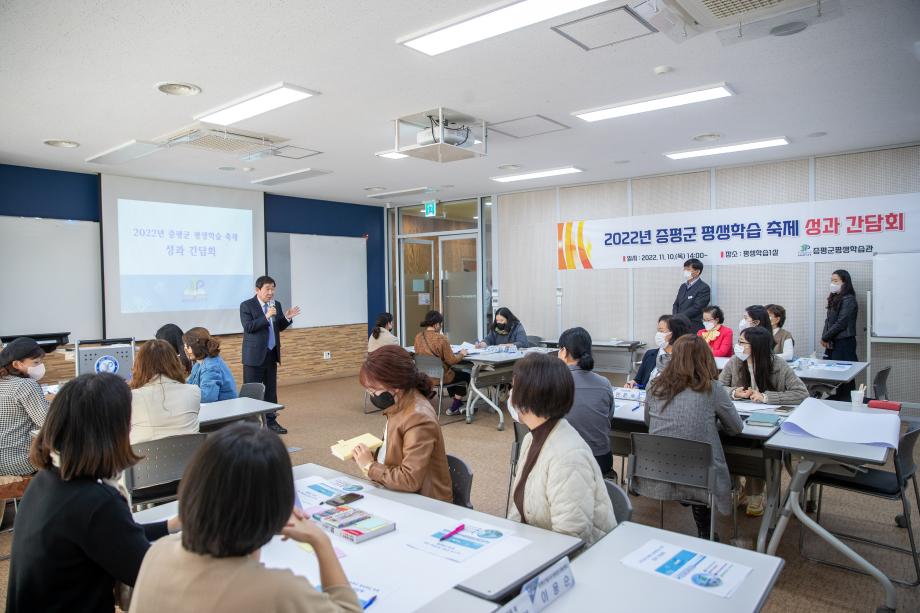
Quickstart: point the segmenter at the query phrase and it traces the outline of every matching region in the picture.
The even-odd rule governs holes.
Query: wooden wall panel
[[[282,332],[282,363],[278,372],[278,386],[356,375],[366,355],[367,343],[367,328],[365,324],[313,328],[289,329]],[[75,363],[66,359],[64,351],[60,349],[46,356],[46,377],[40,382],[51,384],[75,377]],[[230,367],[239,386],[243,383],[241,356],[242,334],[221,335],[221,354]],[[323,351],[332,351],[332,359],[323,361]]]

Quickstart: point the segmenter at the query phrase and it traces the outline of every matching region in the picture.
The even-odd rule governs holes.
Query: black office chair
[[[176,500],[179,483],[187,466],[195,452],[208,436],[204,432],[174,436],[132,445],[133,452],[137,455],[142,456],[142,460],[125,471],[125,485],[131,496],[133,508],[139,509],[141,505],[153,504]]]
[[[249,383],[244,383],[240,388],[238,396],[248,398],[264,401],[265,389],[265,385],[260,382],[251,382]]]
[[[881,369],[875,376],[873,380],[873,391],[875,399],[888,400],[887,381],[891,371],[891,367],[889,365],[888,367]]]
[[[920,435],[920,424],[913,424],[901,438],[894,459],[894,473],[888,470],[873,468],[862,469],[852,476],[822,471],[816,472],[809,481],[809,485],[818,485],[817,509],[815,521],[820,523],[823,487],[834,487],[889,500],[900,500],[904,514],[896,517],[896,524],[907,529],[910,549],[896,546],[844,533],[832,532],[835,536],[911,555],[915,566],[916,579],[912,582],[891,578],[892,582],[912,587],[920,584],[920,561],[911,523],[911,511],[907,496],[908,482],[913,481],[915,500],[920,509],[920,494],[916,479],[917,465],[914,459],[914,448]],[[812,561],[863,574],[861,570],[826,560],[807,556],[804,551],[804,539],[806,530],[801,530],[799,544],[800,552],[803,557]]]
[[[447,458],[452,482],[453,504],[471,509],[473,509],[471,498],[471,492],[473,476],[473,472],[463,460],[455,456],[447,454]]]

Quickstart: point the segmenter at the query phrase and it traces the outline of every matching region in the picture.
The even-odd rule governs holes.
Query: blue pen
[[[838,362],[836,363],[837,365],[852,366],[852,363],[848,363]]]
[[[631,411],[633,412],[637,411],[640,407],[642,405],[637,404]]]
[[[369,600],[367,600],[363,606],[363,610],[364,608],[365,610],[369,607],[376,601],[377,597],[377,595],[373,595]]]

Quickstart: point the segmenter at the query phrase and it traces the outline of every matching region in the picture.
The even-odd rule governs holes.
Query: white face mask
[[[830,292],[835,294],[840,292],[841,288],[841,285],[833,283],[831,283],[830,286]]]
[[[655,342],[658,348],[660,349],[666,346],[667,342],[666,337],[667,333],[658,331],[655,335]]]
[[[31,366],[27,369],[27,373],[30,378],[37,381],[41,379],[45,376],[46,370],[45,365],[41,363]]]
[[[739,331],[741,331],[750,327],[751,327],[751,325],[748,321],[747,319],[743,318],[742,319],[739,323],[738,328]]]
[[[740,344],[734,344],[734,353],[737,358],[742,361],[746,361],[748,357],[744,352],[744,347]]]
[[[518,410],[513,406],[511,395],[509,395],[507,402],[507,407],[509,414],[515,422],[520,422]]]
[[[708,331],[712,330],[715,326],[715,322],[713,321],[704,321],[703,324],[704,328]]]
[[[692,277],[692,272],[688,270],[683,270],[683,277],[685,281],[689,281]]]

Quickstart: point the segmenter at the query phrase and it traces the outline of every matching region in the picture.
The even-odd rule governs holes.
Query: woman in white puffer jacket
[[[574,397],[574,384],[571,373],[564,363],[550,355],[532,354],[515,363],[512,390],[507,406],[513,418],[527,425],[531,431],[523,440],[517,472],[512,489],[509,519],[581,538],[588,548],[617,526],[613,510],[600,470],[589,446],[564,417],[571,408]]]

